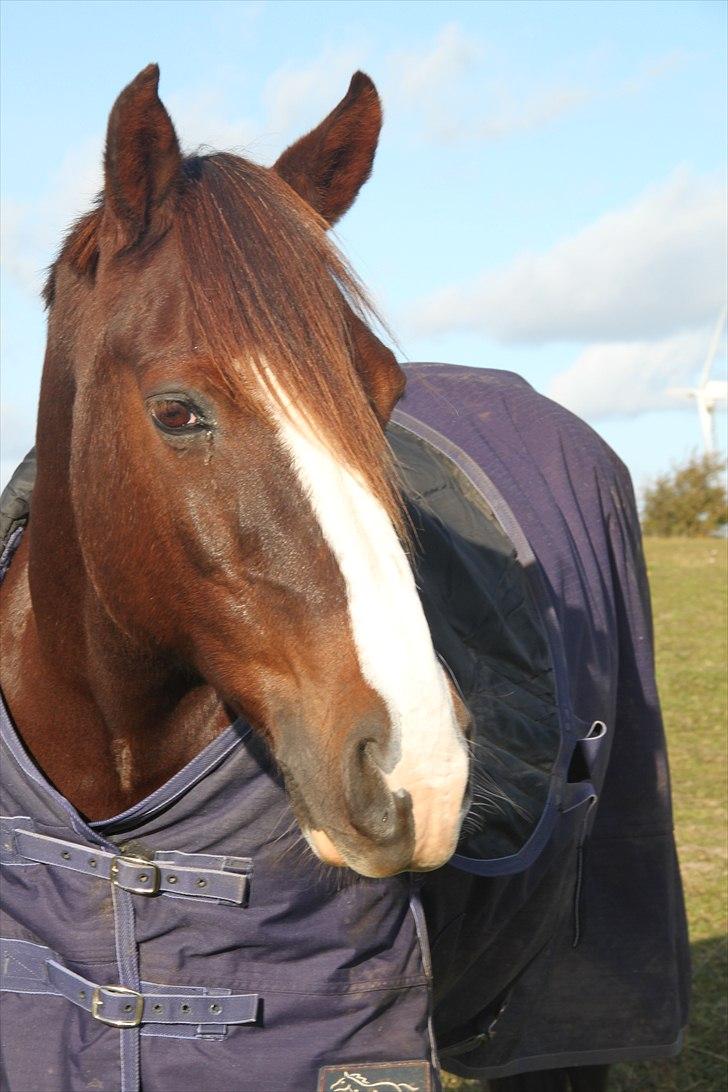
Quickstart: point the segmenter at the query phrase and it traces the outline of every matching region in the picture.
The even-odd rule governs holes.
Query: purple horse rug
[[[228,1092],[347,1091],[360,1088],[431,1092],[439,1088],[438,1061],[463,1076],[500,1076],[530,1070],[669,1055],[679,1049],[687,1008],[687,936],[672,830],[665,745],[654,679],[649,601],[634,498],[626,469],[589,427],[509,373],[440,365],[410,365],[407,393],[388,430],[414,529],[417,581],[435,645],[474,716],[473,804],[454,859],[436,872],[374,880],[322,867],[300,841],[279,775],[263,744],[244,722],[235,722],[169,782],[120,816],[89,824],[47,781],[27,754],[3,706],[0,862],[2,866],[2,1087],[16,1092],[224,1090]],[[6,568],[32,508],[33,459],[22,465],[0,504]]]

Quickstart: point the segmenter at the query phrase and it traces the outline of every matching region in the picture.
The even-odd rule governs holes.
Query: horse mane
[[[204,356],[213,383],[260,414],[260,384],[279,402],[282,394],[345,464],[364,480],[383,504],[401,537],[408,538],[388,444],[358,376],[351,329],[352,313],[369,325],[377,316],[356,275],[325,232],[328,226],[276,173],[227,152],[187,157],[183,164],[183,179],[166,233],[174,233],[193,310],[195,352]],[[47,307],[54,303],[56,266],[65,262],[85,278],[95,277],[104,207],[102,195],[96,208],[75,222],[50,272],[43,294]]]

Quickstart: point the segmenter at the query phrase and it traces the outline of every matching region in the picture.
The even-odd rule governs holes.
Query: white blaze
[[[409,563],[385,508],[358,476],[336,459],[298,412],[284,400],[285,411],[269,402],[281,441],[290,454],[295,471],[312,506],[322,532],[339,565],[346,586],[349,613],[362,676],[386,703],[399,758],[393,771],[384,775],[390,790],[406,789],[412,796],[415,826],[415,861],[420,865],[437,864],[454,849],[460,808],[468,777],[467,748],[456,719],[448,683],[437,659]]]

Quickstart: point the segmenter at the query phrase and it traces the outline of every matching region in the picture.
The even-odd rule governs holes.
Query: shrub
[[[642,525],[645,535],[698,537],[711,534],[723,526],[728,518],[725,478],[726,465],[721,456],[714,453],[700,456],[694,454],[686,463],[659,477],[644,490]]]

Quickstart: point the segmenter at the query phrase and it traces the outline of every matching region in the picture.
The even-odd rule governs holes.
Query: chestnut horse
[[[158,68],[150,65],[122,92],[109,117],[103,197],[71,230],[47,281],[48,335],[37,431],[38,470],[29,525],[2,589],[2,689],[22,740],[50,781],[90,821],[115,815],[145,797],[199,753],[237,715],[263,735],[280,768],[301,830],[319,859],[373,877],[437,868],[452,855],[469,801],[468,714],[435,655],[407,556],[405,525],[383,429],[405,383],[393,355],[370,331],[367,298],[326,232],[350,206],[370,173],[381,123],[380,101],[369,78],[358,72],[337,109],[266,169],[230,154],[182,157],[173,125],[157,94]]]
[[[48,282],[49,329],[38,422],[38,473],[31,528],[9,576],[3,599],[4,692],[23,740],[51,781],[88,819],[115,815],[164,783],[238,714],[265,735],[283,773],[302,830],[320,859],[373,876],[437,867],[452,854],[467,801],[466,713],[436,658],[401,539],[402,524],[381,427],[403,387],[401,369],[363,324],[364,296],[325,232],[349,206],[370,170],[380,124],[379,98],[367,77],[357,75],[339,108],[267,170],[228,154],[183,159],[171,121],[157,94],[158,68],[150,65],[121,93],[109,120],[103,202],[72,229]],[[60,712],[52,734],[41,728],[50,700]]]

